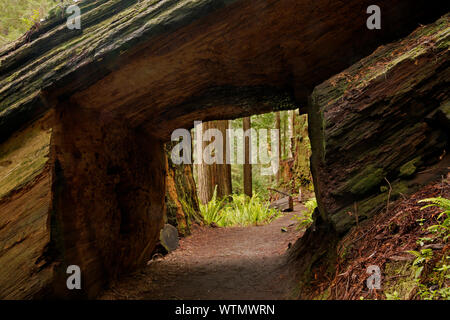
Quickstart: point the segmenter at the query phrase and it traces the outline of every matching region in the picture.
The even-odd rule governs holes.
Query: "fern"
[[[200,205],[200,209],[204,219],[209,224],[214,223],[221,227],[238,226],[256,225],[270,222],[279,216],[280,212],[269,208],[267,204],[256,194],[255,194],[250,198],[242,194],[239,195],[233,194],[229,202],[226,202],[225,199],[217,200],[216,189],[211,200],[207,205]]]
[[[429,227],[428,230],[437,234],[442,237],[444,242],[450,237],[450,200],[442,197],[438,197],[436,198],[431,198],[420,200],[419,203],[427,202],[430,203],[426,205],[421,208],[421,210],[430,207],[439,207],[444,210],[439,214],[437,218],[440,221],[443,217],[443,221]]]
[[[224,200],[218,200],[217,197],[217,187],[216,185],[211,201],[204,205],[200,203],[200,211],[205,221],[209,224],[213,222],[219,225],[220,225],[221,222],[223,218],[221,217],[220,212],[223,206]]]
[[[444,214],[448,216],[450,213],[450,199],[442,198],[443,197],[439,197],[435,198],[430,198],[424,199],[419,201],[419,203],[428,202],[430,202],[430,204],[424,206],[420,209],[422,210],[429,207],[439,207],[443,209],[444,211],[440,214],[438,218],[441,218]]]

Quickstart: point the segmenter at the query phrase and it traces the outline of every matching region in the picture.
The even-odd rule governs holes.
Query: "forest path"
[[[271,223],[261,226],[222,228],[196,227],[190,236],[180,240],[180,247],[176,250],[162,258],[150,262],[148,266],[132,274],[120,279],[101,295],[99,299],[176,299],[199,300],[217,299],[250,300],[257,299],[264,300],[268,299],[275,300],[292,298],[294,285],[287,261],[287,251],[289,243],[293,244],[300,237],[302,232],[296,230],[293,218],[294,214],[299,214],[305,209],[302,205],[296,204],[294,212],[286,213]],[[282,232],[281,228],[286,228],[288,232]]]

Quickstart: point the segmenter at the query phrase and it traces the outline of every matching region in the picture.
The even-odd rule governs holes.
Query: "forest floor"
[[[287,260],[287,249],[292,244],[302,235],[302,231],[297,231],[293,216],[301,214],[305,209],[301,204],[296,203],[293,212],[286,213],[269,224],[260,226],[219,228],[194,226],[191,236],[181,239],[179,248],[164,257],[151,260],[146,267],[113,283],[100,297],[100,299],[142,299],[155,300],[159,299],[218,300],[222,299],[245,300],[276,300],[293,298],[293,292],[295,284]]]
[[[389,206],[389,211],[385,208],[372,219],[363,221],[360,225],[353,228],[339,243],[337,249],[338,259],[333,278],[321,277],[311,284],[315,291],[309,298],[340,300],[377,299],[398,299],[403,300],[418,299],[420,295],[429,297],[438,286],[434,278],[440,274],[435,272],[437,265],[441,266],[444,257],[448,258],[450,250],[450,244],[429,231],[427,228],[438,223],[437,217],[444,210],[436,206],[421,210],[426,203],[418,203],[423,199],[434,197],[450,198],[450,173],[446,179],[428,184],[412,195],[402,197]],[[379,267],[381,272],[381,290],[368,290],[366,284],[368,276],[367,269],[370,265]],[[416,257],[406,251],[412,250],[420,251],[425,249],[432,250],[424,265],[424,270],[416,281],[416,267],[412,264]],[[439,276],[442,287],[448,287],[450,284],[449,271],[443,284],[441,280],[445,278],[444,273]],[[423,286],[420,293],[418,283]]]

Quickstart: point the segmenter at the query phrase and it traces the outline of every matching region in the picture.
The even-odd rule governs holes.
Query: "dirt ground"
[[[187,299],[191,300],[226,299],[249,300],[255,299],[266,300],[290,299],[295,285],[286,260],[286,254],[289,244],[293,244],[301,236],[301,232],[296,230],[292,217],[304,210],[303,206],[296,204],[294,212],[286,213],[268,225],[245,227],[223,228],[195,227],[191,236],[180,240],[179,248],[164,257],[149,261],[148,266],[130,275],[123,277],[101,295],[99,299]],[[282,232],[282,228],[286,228],[288,232]]]

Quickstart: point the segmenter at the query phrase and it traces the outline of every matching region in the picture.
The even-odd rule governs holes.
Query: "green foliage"
[[[418,267],[416,272],[415,277],[417,279],[419,278],[423,270],[425,263],[431,260],[433,256],[433,252],[432,249],[422,249],[419,253],[419,251],[412,250],[408,251],[407,252],[415,256],[416,258],[413,263],[413,266],[417,266]]]
[[[394,291],[392,294],[388,293],[384,294],[386,295],[386,300],[401,300],[401,299],[397,291]]]
[[[200,211],[206,223],[210,224],[213,222],[219,225],[219,223],[223,218],[220,212],[222,210],[225,199],[220,199],[222,200],[217,199],[217,187],[216,185],[211,201],[204,205],[200,203]]]
[[[425,276],[421,276],[425,266],[433,259],[433,253],[432,249],[423,249],[419,251],[407,251],[416,257],[412,266],[418,266],[416,273],[416,280],[418,288],[418,296],[423,300],[450,299],[450,290],[448,283],[450,276],[450,256],[444,254],[438,263],[435,263],[432,271]],[[428,227],[428,230],[436,235],[436,238],[424,237],[419,239],[417,242],[421,247],[427,242],[432,242],[439,239],[446,243],[449,237],[450,211],[450,200],[442,197],[422,199],[419,203],[429,203],[420,209],[432,207],[440,207],[443,211],[438,215],[437,220],[438,223]],[[420,225],[424,225],[424,219],[419,219]]]
[[[443,239],[444,242],[446,242],[450,235],[450,200],[442,197],[435,198],[430,198],[419,201],[419,203],[428,202],[429,204],[422,207],[422,210],[429,207],[439,207],[444,210],[437,216],[438,223],[429,227],[428,230],[436,234]]]
[[[261,175],[261,168],[271,166],[258,163],[252,165],[252,184],[253,192],[259,194],[261,198],[266,199],[269,197],[268,187],[276,187],[275,176],[265,176]],[[251,116],[251,126],[254,130],[265,129],[269,130],[275,128],[274,121],[275,123],[275,112]],[[243,164],[231,164],[233,193],[238,194],[243,193]],[[233,129],[242,129],[242,118],[231,121],[230,127]],[[271,144],[271,140],[270,131],[268,131],[267,141],[259,141],[259,142]],[[237,153],[236,148],[234,153]]]
[[[53,0],[2,0],[0,3],[0,46],[2,46],[17,39],[23,35],[27,30],[41,19],[45,18],[51,8],[55,7],[59,1]]]
[[[307,208],[303,215],[296,215],[291,219],[298,221],[297,230],[299,230],[304,228],[308,228],[313,222],[313,220],[312,216],[314,211],[317,207],[317,202],[316,198],[311,198],[305,203],[305,207]]]
[[[234,194],[229,201],[217,199],[216,190],[215,191],[212,199],[207,205],[200,205],[200,209],[205,221],[209,224],[214,223],[221,227],[240,226],[257,225],[271,222],[280,215],[279,211],[273,209],[269,209],[267,204],[256,194],[251,198],[241,194],[240,195]]]
[[[449,287],[441,288],[437,290],[431,290],[426,286],[422,284],[419,284],[419,290],[418,294],[421,299],[424,300],[433,300],[442,299],[449,300],[450,298],[450,289]]]
[[[424,246],[426,242],[431,242],[435,239],[428,237],[422,237],[420,238],[415,242],[419,245],[422,246]]]
[[[422,282],[417,278],[418,290],[418,296],[423,300],[434,300],[441,299],[450,300],[450,287],[448,286],[448,282],[450,278],[450,256],[444,255],[439,263],[434,267],[433,271],[427,278],[427,284],[421,283]]]

